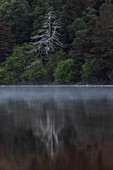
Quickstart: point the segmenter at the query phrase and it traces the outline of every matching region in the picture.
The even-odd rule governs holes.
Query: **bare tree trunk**
[[[45,16],[45,21],[42,27],[42,29],[38,30],[38,34],[31,38],[31,39],[36,42],[32,42],[32,43],[34,46],[33,50],[32,51],[32,52],[36,52],[37,53],[37,57],[39,57],[42,59],[40,60],[45,60],[46,62],[48,61],[50,56],[55,50],[58,46],[63,48],[63,44],[61,42],[59,37],[61,36],[58,32],[60,28],[61,30],[61,25],[58,19],[56,19],[56,16],[50,12]]]

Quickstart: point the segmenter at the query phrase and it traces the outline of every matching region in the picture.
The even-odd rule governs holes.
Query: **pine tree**
[[[104,74],[104,79],[107,80],[109,72],[113,69],[113,5],[111,4],[103,4],[100,9],[100,15],[97,20],[96,24],[93,38],[94,42],[94,46],[91,50],[93,54],[93,56],[101,61],[101,65],[102,71]]]
[[[93,63],[91,62],[95,60],[99,63],[98,72],[98,77],[96,78],[99,82],[99,80],[104,81],[108,81],[109,79],[109,73],[112,71],[113,67],[113,5],[108,3],[108,4],[105,3],[101,6],[99,15],[98,17],[94,17],[89,23],[87,27],[83,38],[84,42],[81,46],[77,47],[79,51],[81,47],[81,51],[83,55],[85,61],[89,63]],[[97,67],[96,65],[92,67],[92,72],[95,73],[97,72]]]
[[[71,23],[77,18],[81,17],[84,10],[90,6],[93,1],[91,0],[67,0],[66,3],[64,11],[65,13],[65,19],[67,24],[69,25]]]
[[[70,31],[73,32],[75,31],[73,38],[72,44],[71,45],[70,56],[75,59],[75,60],[78,64],[78,65],[80,69],[86,58],[90,57],[89,56],[91,57],[91,53],[90,50],[93,46],[94,42],[93,44],[93,38],[92,38],[95,26],[97,15],[96,17],[96,12],[95,10],[91,8],[87,8],[83,13],[81,18],[76,19],[73,23],[70,28]]]
[[[11,24],[5,22],[1,14],[0,15],[0,63],[4,61],[5,61],[6,57],[9,56],[10,52],[11,53],[13,45],[14,45],[14,41],[13,37],[14,38],[12,34],[11,33]]]
[[[14,35],[16,42],[16,43],[21,44],[25,42],[29,42],[31,34],[33,23],[32,9],[28,2],[24,0],[23,1],[19,0],[5,0],[0,6],[0,11],[2,14],[4,18],[7,22],[11,22],[12,26],[11,24],[11,30]]]

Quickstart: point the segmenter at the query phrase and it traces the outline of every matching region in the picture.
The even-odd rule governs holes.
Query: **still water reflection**
[[[52,170],[56,169],[63,170],[75,170],[91,169],[98,170],[113,170],[113,88],[48,88],[41,87],[29,88],[10,88],[0,88],[0,158],[0,168],[6,170],[12,169],[37,170]]]

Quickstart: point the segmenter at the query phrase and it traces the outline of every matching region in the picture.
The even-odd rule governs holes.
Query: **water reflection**
[[[47,169],[47,167],[50,169],[69,170],[74,169],[78,170],[86,169],[111,170],[113,169],[112,160],[113,156],[112,152],[113,150],[113,89],[111,88],[66,88],[0,88],[0,154],[2,158],[6,158],[10,152],[12,159],[20,161],[22,165],[21,166],[26,170],[31,168],[33,170],[38,167],[39,170]],[[30,158],[30,163],[29,167],[24,168],[26,162],[22,162],[21,158],[24,154],[27,162]],[[0,163],[0,166],[2,170],[4,165]],[[42,161],[45,161],[46,166],[43,165]],[[8,165],[13,160],[8,160]]]

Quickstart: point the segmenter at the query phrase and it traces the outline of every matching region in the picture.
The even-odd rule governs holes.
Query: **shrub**
[[[25,71],[24,72],[20,77],[21,81],[26,82],[42,82],[47,80],[47,72],[45,68],[44,68],[42,63],[39,61],[38,61],[34,63],[31,68],[30,68]]]
[[[0,82],[4,83],[9,84],[19,83],[20,81],[20,75],[24,72],[25,68],[29,65],[29,63],[33,62],[34,58],[34,56],[31,57],[31,54],[28,53],[29,49],[30,51],[31,45],[29,45],[25,43],[26,44],[22,44],[24,45],[14,47],[14,48],[13,52],[11,56],[7,57],[6,61],[3,63],[2,64],[0,68]]]
[[[113,69],[109,75],[108,74],[110,81],[111,79],[112,84],[113,82]]]
[[[95,83],[101,81],[105,80],[104,79],[104,73],[101,68],[101,62],[97,59],[93,59],[89,60],[86,60],[84,64],[82,66],[82,72],[81,76],[83,81],[90,83]]]
[[[68,83],[77,81],[79,78],[79,73],[77,69],[76,68],[75,61],[72,59],[68,59],[64,61],[62,61],[60,62],[54,72],[55,82],[62,83]]]

